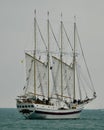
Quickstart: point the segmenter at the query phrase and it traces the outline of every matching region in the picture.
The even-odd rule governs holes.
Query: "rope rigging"
[[[63,23],[63,28],[66,36],[69,44],[73,52],[73,47],[72,46],[69,38],[66,31],[64,24]]]
[[[93,90],[95,92],[94,86],[92,81],[91,76],[89,71],[88,66],[86,62],[86,61],[82,47],[80,39],[78,32],[77,26],[76,28],[77,35],[78,37],[79,43],[81,50],[82,54],[85,64],[89,77]]]
[[[45,41],[42,34],[37,21],[36,21],[39,32],[42,40],[45,46],[46,50],[47,50],[46,42]]]
[[[77,69],[81,77],[81,79],[83,79],[91,91],[93,92],[93,90],[89,82],[87,82],[89,81],[85,79],[87,79],[83,73],[82,72],[82,71],[78,66],[77,64]]]
[[[53,29],[50,22],[49,21],[50,28],[54,38],[57,44],[57,46],[59,49],[60,51],[60,47],[57,40],[55,35],[53,31]]]
[[[59,80],[59,77],[62,82],[63,79],[64,85],[62,83],[62,87],[64,87],[62,91],[64,90],[71,98],[72,94],[71,96],[71,89],[73,89],[69,86],[74,86],[69,84],[71,84],[71,80],[74,80],[70,77],[72,77],[72,73],[68,73],[70,72],[68,70],[66,65],[65,67],[63,64],[64,63],[60,57],[61,61],[60,59],[63,68],[61,68],[62,73],[60,74],[59,69],[60,71],[60,63],[56,61],[57,65],[58,66],[55,66],[56,68],[54,68],[54,65],[53,65],[51,69],[52,75],[53,89],[51,93],[51,98],[54,93],[58,95],[58,94],[60,90],[58,90],[60,86],[60,85],[61,84],[57,83],[61,81],[57,81]],[[83,97],[81,90],[85,90],[84,91],[87,98],[87,91],[85,87],[85,83],[89,86],[87,86],[91,91],[95,92],[94,86],[92,81],[90,73],[86,62],[84,54],[81,43],[77,28],[76,26],[76,32],[79,43],[79,44],[83,58],[87,71],[88,75],[86,76],[89,76],[89,80],[88,80],[89,82],[86,81],[85,78],[82,73],[80,69],[81,68],[77,66],[79,65],[74,66],[76,67],[76,74],[78,85],[79,93],[78,93],[80,97],[80,99],[82,99],[82,95]],[[54,39],[59,50],[59,52],[57,53],[51,52],[50,50],[48,51],[48,48],[44,38],[42,34],[38,23],[36,19],[36,24],[38,31],[40,40],[41,38],[46,50],[43,52],[39,51],[41,50],[36,50],[37,52],[36,51],[37,55],[39,53],[46,53],[48,52],[48,55],[46,56],[53,57],[50,54],[52,53],[57,54],[61,52],[60,56],[61,55],[65,53],[63,52],[62,51],[62,47],[60,47],[59,43],[55,35],[51,24],[48,18],[48,27],[50,27],[50,31],[52,36],[53,36],[53,40]],[[40,69],[37,63],[37,69],[39,84],[38,88],[42,89],[41,90],[42,95],[45,95],[44,88],[44,84],[43,86],[44,82],[41,80],[44,80],[45,76],[46,71],[45,73],[44,71],[44,74],[41,72],[42,70],[43,69],[45,72],[44,67],[41,69],[41,67]],[[73,51],[73,47],[71,43],[70,39],[68,35],[64,25],[63,22],[64,21],[61,21],[62,25],[61,23],[62,31],[61,29],[62,33],[61,31],[62,34],[64,31],[64,36],[67,38],[64,40],[68,41],[69,45],[70,48],[67,48],[70,49],[71,47],[72,53]],[[25,92],[26,94],[28,87],[30,84],[29,84],[31,76],[30,76],[32,72],[33,60],[29,61],[31,62],[30,67],[27,74],[27,87],[26,85],[27,89],[26,87]],[[50,63],[51,62],[47,60],[47,65],[49,64],[49,69],[51,66],[49,63]],[[71,66],[70,64],[71,69],[74,69]],[[62,76],[62,78],[61,79],[60,76],[61,74]],[[76,56],[76,51],[75,53],[75,58]],[[64,43],[61,40],[62,44]],[[54,72],[53,71],[53,67],[54,69]],[[38,57],[40,58],[39,60],[42,58]],[[67,62],[65,65],[67,64],[68,66]],[[67,71],[68,71],[69,72],[65,72]],[[90,81],[90,86],[89,84]],[[82,82],[82,87],[81,85]],[[55,72],[55,75],[54,73]]]
[[[78,81],[80,85],[82,84],[82,86],[79,87],[81,88],[82,87],[85,93],[86,97],[88,97],[87,94],[87,92],[84,85],[83,81],[81,79],[81,75],[79,74],[81,74],[79,70],[78,65],[76,68],[78,79],[80,81]],[[83,76],[82,75],[82,77],[83,77]]]

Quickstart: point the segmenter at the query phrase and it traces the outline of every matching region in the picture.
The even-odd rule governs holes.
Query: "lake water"
[[[42,119],[34,120],[28,120],[23,117],[17,110],[17,109],[4,108],[0,108],[0,130],[104,130],[104,110],[83,110],[83,112],[81,114],[80,119],[70,120],[40,120]]]

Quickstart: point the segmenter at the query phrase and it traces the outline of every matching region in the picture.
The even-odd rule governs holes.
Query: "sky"
[[[73,18],[75,14],[77,17],[77,25],[79,32],[81,41],[83,44],[83,48],[85,52],[89,69],[90,70],[94,85],[95,89],[97,93],[97,99],[91,103],[87,105],[87,107],[85,108],[92,109],[97,109],[104,108],[104,101],[103,103],[104,95],[104,71],[104,58],[103,60],[104,52],[104,0],[0,0],[0,107],[3,108],[15,108],[16,106],[16,98],[21,92],[23,88],[25,82],[25,78],[24,76],[25,71],[24,64],[21,64],[21,60],[24,59],[24,50],[32,48],[34,43],[33,29],[34,9],[38,10],[37,11],[37,17],[38,17],[42,20],[46,20],[47,18],[47,11],[49,11],[51,15],[50,17],[56,20],[56,19],[61,18],[59,17],[62,11],[63,14],[63,19],[67,21],[73,21]]]

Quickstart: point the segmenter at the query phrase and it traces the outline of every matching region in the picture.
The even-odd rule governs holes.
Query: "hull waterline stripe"
[[[81,112],[81,109],[80,111],[68,112],[50,112],[38,111],[36,110],[35,112],[40,114],[44,114],[57,115],[65,115],[76,114]]]

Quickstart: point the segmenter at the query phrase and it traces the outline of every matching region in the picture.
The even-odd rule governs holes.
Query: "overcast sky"
[[[24,50],[26,49],[30,49],[33,45],[34,40],[33,37],[33,25],[34,9],[38,10],[37,11],[37,17],[41,18],[46,21],[47,11],[49,11],[51,15],[51,18],[59,17],[59,16],[62,11],[64,20],[69,20],[69,21],[73,20],[74,14],[75,16],[76,14],[78,23],[77,24],[79,31],[80,36],[87,59],[87,62],[89,66],[96,91],[98,96],[97,99],[87,106],[87,108],[104,108],[104,101],[103,103],[104,95],[104,40],[104,0],[0,0],[0,107],[15,107],[15,102],[16,96],[20,94],[24,85],[25,80],[24,73],[25,73],[24,66],[21,62],[21,61],[24,57]]]

